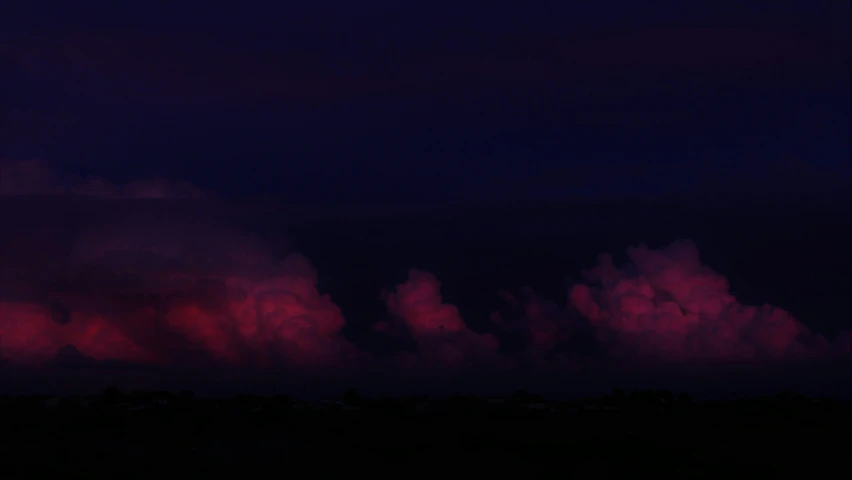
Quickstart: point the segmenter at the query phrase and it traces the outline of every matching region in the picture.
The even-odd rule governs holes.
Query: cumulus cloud
[[[814,333],[780,307],[743,305],[734,297],[725,278],[702,263],[695,244],[681,240],[656,250],[643,245],[628,249],[628,264],[616,267],[610,255],[602,255],[583,281],[569,287],[567,305],[546,299],[528,287],[516,292],[501,292],[503,303],[486,321],[467,323],[456,306],[443,301],[439,279],[431,273],[411,269],[406,280],[383,295],[388,318],[379,320],[368,337],[397,343],[401,352],[387,359],[345,336],[346,314],[317,286],[319,275],[309,259],[280,245],[273,245],[239,227],[211,203],[171,201],[167,209],[155,202],[132,202],[135,208],[127,208],[106,194],[78,203],[52,197],[46,205],[16,201],[11,208],[0,207],[4,232],[0,239],[0,358],[19,364],[85,367],[113,361],[162,367],[284,369],[292,372],[357,371],[365,374],[439,372],[451,375],[486,372],[545,372],[552,377],[589,368],[659,361],[677,364],[719,362],[783,362],[829,358],[852,351],[852,335],[844,333],[833,343]],[[60,175],[37,163],[16,166],[15,177],[2,176],[3,194],[67,193]],[[88,192],[111,190],[107,183],[81,189]]]
[[[315,286],[316,281],[311,266],[303,256],[293,256],[286,259],[280,273],[272,277],[258,279],[236,276],[219,279],[222,283],[218,299],[220,304],[213,308],[196,301],[180,301],[165,311],[163,317],[168,326],[194,344],[201,346],[215,358],[232,363],[254,362],[267,363],[271,361],[286,360],[288,364],[299,365],[331,364],[343,359],[347,344],[339,333],[345,322],[340,311],[327,296],[320,295]]]
[[[308,258],[292,253],[278,261],[252,241],[224,228],[208,228],[207,232],[230,240],[210,243],[192,255],[181,247],[180,229],[160,228],[159,234],[139,235],[133,242],[100,227],[99,243],[85,234],[69,254],[64,277],[34,278],[36,293],[5,290],[0,298],[0,356],[21,363],[45,363],[69,345],[85,358],[159,364],[203,362],[244,366],[339,367],[370,358],[344,337],[345,316],[329,296],[317,291],[318,276]],[[505,307],[491,314],[493,333],[480,333],[468,328],[457,307],[443,302],[440,281],[431,273],[411,270],[407,280],[383,296],[391,319],[377,323],[373,334],[393,338],[401,334],[412,338],[415,348],[394,357],[395,368],[452,372],[473,367],[553,369],[578,367],[588,360],[743,361],[824,356],[851,350],[848,332],[831,344],[778,307],[741,305],[722,276],[701,264],[694,243],[680,241],[658,250],[642,246],[628,249],[629,263],[618,269],[609,255],[602,255],[597,266],[587,272],[588,283],[576,284],[569,289],[569,304],[564,308],[527,288],[516,294],[502,291]],[[522,348],[510,349],[497,340],[520,339]]]
[[[307,366],[330,365],[356,354],[340,333],[344,323],[341,312],[329,299],[317,291],[311,266],[304,257],[296,255],[286,258],[275,275],[260,278],[241,275],[164,274],[156,280],[150,276],[122,286],[95,290],[83,289],[58,295],[71,310],[68,322],[57,322],[56,313],[44,304],[0,301],[0,352],[7,358],[24,363],[37,363],[47,361],[62,347],[72,345],[83,355],[99,360],[115,359],[136,362],[172,363],[191,360],[194,354],[212,362],[259,366],[284,364]]]
[[[32,303],[0,302],[0,350],[5,358],[26,363],[42,363],[51,359],[59,349],[67,345],[71,345],[93,358],[106,359],[120,359],[132,361],[143,361],[153,359],[150,353],[145,351],[137,345],[122,330],[107,322],[103,317],[96,315],[84,315],[74,312],[67,323],[60,323],[56,321],[54,312],[43,305]]]
[[[211,363],[256,366],[296,365],[308,368],[338,364],[358,354],[342,335],[343,315],[330,298],[317,290],[317,275],[308,259],[281,246],[272,245],[236,226],[218,204],[184,202],[179,190],[162,189],[166,183],[131,184],[120,188],[104,180],[98,188],[75,186],[82,195],[96,197],[86,202],[70,202],[54,197],[15,202],[0,209],[5,230],[0,242],[0,356],[22,364],[41,364],[52,358],[57,351],[71,344],[84,358],[160,364]],[[4,164],[3,193],[27,196],[43,193],[74,194],[53,170],[38,162],[15,165],[10,171]],[[110,200],[122,196],[136,198],[171,197],[168,204],[116,203]]]
[[[461,368],[487,361],[493,362],[499,345],[494,335],[477,333],[469,329],[460,315],[456,306],[444,303],[440,291],[440,283],[433,274],[417,270],[410,270],[407,281],[397,286],[394,292],[389,293],[386,298],[387,307],[393,317],[404,324],[417,345],[417,351],[412,355],[403,354],[403,361],[410,364],[443,368]],[[380,324],[379,331],[389,330],[387,326]]]
[[[814,334],[785,310],[769,305],[757,306],[743,305],[730,293],[728,280],[700,262],[698,251],[694,243],[687,241],[677,241],[661,249],[655,250],[642,245],[628,249],[629,263],[621,269],[614,266],[611,255],[601,255],[597,266],[586,273],[590,284],[576,284],[569,291],[570,304],[598,329],[600,338],[609,343],[612,350],[626,355],[673,360],[700,359],[743,360],[779,358],[791,355],[820,354],[829,348],[824,338]]]

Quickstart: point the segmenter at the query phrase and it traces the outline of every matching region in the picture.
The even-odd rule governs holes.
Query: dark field
[[[582,473],[606,478],[638,473],[686,478],[717,478],[721,475],[746,475],[762,478],[808,475],[817,479],[849,470],[850,415],[847,407],[768,408],[761,411],[741,406],[697,406],[657,412],[589,412],[464,409],[426,413],[370,409],[359,411],[297,411],[233,412],[169,409],[130,412],[113,409],[7,409],[2,416],[5,443],[2,457],[4,478],[26,478],[46,474],[77,478],[150,478],[162,475],[236,475],[280,477],[323,474],[352,475],[439,473],[448,475],[493,474],[559,476]]]

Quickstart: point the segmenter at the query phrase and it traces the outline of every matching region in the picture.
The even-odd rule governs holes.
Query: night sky
[[[78,2],[5,0],[0,8],[0,356],[8,359],[2,373],[31,389],[60,365],[94,384],[119,374],[140,382],[149,367],[179,385],[187,369],[223,379],[286,369],[311,379],[358,375],[362,378],[408,379],[443,370],[445,386],[464,378],[554,378],[628,375],[617,366],[639,362],[666,378],[730,369],[732,364],[791,371],[811,364],[832,385],[829,363],[849,356],[850,234],[850,65],[848,1],[572,2],[383,1],[243,2],[224,8],[201,2]]]

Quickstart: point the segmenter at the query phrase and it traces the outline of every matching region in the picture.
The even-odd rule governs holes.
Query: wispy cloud
[[[191,33],[125,33],[88,31],[54,36],[22,36],[7,38],[0,46],[0,50],[15,68],[46,77],[107,102],[131,103],[202,104],[210,102],[237,105],[255,105],[267,102],[327,102],[380,93],[445,93],[479,87],[530,88],[546,85],[568,91],[575,89],[593,90],[602,79],[637,86],[645,90],[665,87],[630,75],[650,68],[662,74],[691,73],[739,81],[782,81],[789,77],[832,78],[825,72],[841,72],[850,53],[841,38],[739,29],[706,29],[685,28],[645,30],[572,39],[567,36],[509,38],[486,46],[460,44],[455,50],[399,47],[395,55],[366,41],[362,49],[350,44],[339,56],[327,47],[319,48],[306,39],[287,44],[279,40],[279,50],[251,48],[217,38]]]

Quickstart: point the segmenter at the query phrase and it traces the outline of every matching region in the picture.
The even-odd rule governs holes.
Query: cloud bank
[[[346,314],[318,286],[319,275],[308,258],[285,248],[276,250],[217,214],[157,206],[112,210],[108,206],[127,198],[144,201],[166,197],[195,198],[196,189],[140,189],[103,182],[76,183],[65,180],[41,163],[1,163],[0,192],[21,198],[45,194],[94,196],[110,215],[88,215],[77,229],[55,233],[55,243],[38,243],[45,230],[14,227],[10,210],[0,210],[9,227],[3,241],[0,271],[0,357],[12,365],[70,364],[87,367],[112,362],[168,368],[186,367],[313,372],[375,372],[460,374],[481,371],[501,375],[511,372],[574,372],[617,365],[760,364],[843,358],[852,353],[852,337],[846,332],[831,342],[778,307],[742,305],[730,292],[728,280],[701,262],[696,244],[681,239],[661,248],[629,247],[627,264],[616,267],[611,256],[604,253],[582,281],[569,286],[563,306],[528,289],[502,293],[503,305],[495,305],[485,328],[471,329],[456,307],[443,301],[440,280],[431,273],[412,269],[405,280],[380,295],[387,314],[376,319],[370,335],[402,346],[396,354],[381,356],[346,335]]]

